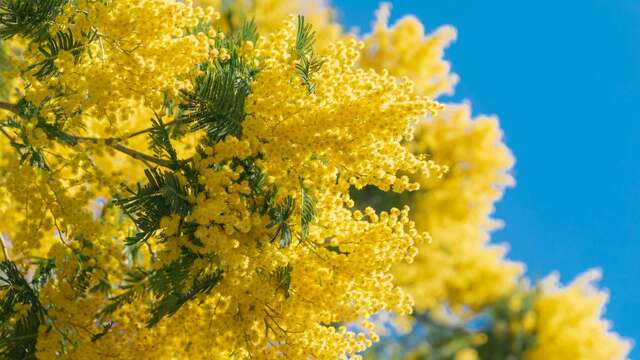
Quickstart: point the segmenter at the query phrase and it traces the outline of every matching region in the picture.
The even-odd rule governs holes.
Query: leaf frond
[[[303,15],[298,15],[297,22],[297,29],[295,47],[295,54],[298,59],[298,63],[296,65],[296,71],[303,84],[307,89],[309,94],[315,93],[316,86],[313,80],[313,76],[320,71],[325,61],[314,51],[313,46],[315,42],[316,34],[312,29],[311,24],[305,24],[305,19]]]
[[[55,18],[62,13],[64,6],[70,2],[70,0],[0,0],[0,38],[7,39],[19,34],[26,38],[39,39],[47,35],[49,25],[52,24]]]

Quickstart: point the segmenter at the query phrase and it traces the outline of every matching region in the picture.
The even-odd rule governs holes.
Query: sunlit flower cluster
[[[467,307],[478,310],[508,294],[516,283],[517,278],[522,272],[522,265],[504,260],[505,246],[488,245],[490,231],[499,226],[499,222],[490,218],[494,203],[501,197],[505,187],[513,184],[513,180],[509,173],[514,161],[509,149],[504,145],[497,119],[490,117],[471,118],[470,105],[451,105],[438,117],[421,123],[412,146],[413,152],[430,154],[435,161],[449,166],[449,170],[442,179],[421,179],[421,189],[413,198],[417,226],[424,231],[428,231],[434,239],[431,244],[423,245],[414,265],[398,267],[397,274],[400,282],[411,290],[419,309],[432,309],[445,303],[461,311]]]
[[[439,106],[413,94],[409,84],[353,67],[358,55],[357,43],[338,43],[327,50],[330,54],[317,77],[318,83],[313,94],[309,94],[304,84],[295,80],[295,59],[291,55],[295,41],[294,21],[289,21],[285,28],[259,40],[254,53],[263,61],[260,72],[252,85],[252,94],[247,100],[247,112],[253,115],[244,122],[242,138],[228,137],[206,151],[199,165],[205,193],[197,198],[192,216],[199,226],[194,235],[205,245],[196,248],[185,238],[167,242],[160,255],[163,262],[173,262],[180,246],[194,247],[194,251],[217,255],[216,265],[225,270],[223,280],[205,301],[212,306],[221,303],[210,315],[207,329],[198,329],[198,336],[211,340],[208,344],[227,356],[238,352],[272,358],[281,353],[293,358],[333,358],[362,351],[372,344],[375,333],[359,335],[330,325],[366,319],[373,314],[384,310],[409,314],[413,303],[393,281],[388,264],[412,260],[424,236],[416,230],[407,209],[378,213],[372,210],[352,212],[353,202],[348,195],[349,186],[373,184],[401,191],[413,186],[406,177],[395,177],[399,171],[424,174],[437,169],[437,165],[414,156],[399,143],[403,138],[411,136],[412,122]],[[286,201],[287,196],[299,205],[303,202],[302,191],[308,192],[316,203],[317,219],[304,238],[294,239],[284,250],[269,227],[270,217],[252,211],[246,199],[252,190],[247,182],[238,181],[244,169],[236,163],[256,153],[263,154],[257,164],[278,191],[277,201]],[[275,274],[285,269],[290,272],[290,285],[283,290]],[[301,234],[300,221],[293,220],[291,231]],[[167,220],[165,231],[171,233],[175,228]],[[216,334],[224,327],[228,333],[223,338]],[[300,210],[294,210],[293,219],[301,218]]]
[[[406,76],[413,80],[417,92],[424,95],[433,97],[444,94],[451,94],[458,80],[457,75],[450,73],[450,64],[443,59],[445,49],[456,37],[456,30],[450,26],[443,26],[430,34],[425,34],[424,26],[418,19],[412,16],[405,16],[390,27],[388,23],[391,6],[385,2],[376,13],[376,20],[372,33],[366,36],[362,59],[362,66],[380,71],[386,71],[393,76],[400,77]]]
[[[446,25],[429,34],[417,18],[407,16],[389,25],[389,4],[380,7],[372,33],[360,36],[344,33],[326,1],[114,0],[69,0],[45,29],[55,44],[38,43],[33,36],[16,36],[1,43],[0,155],[0,265],[15,264],[38,299],[9,298],[10,289],[0,280],[0,320],[0,336],[17,333],[37,321],[32,333],[0,340],[0,354],[5,354],[11,342],[36,339],[34,356],[40,359],[359,359],[377,343],[388,344],[373,315],[399,316],[412,325],[445,314],[454,319],[458,337],[439,350],[431,343],[403,349],[406,359],[439,352],[457,360],[481,359],[498,333],[534,338],[530,349],[508,336],[504,347],[520,347],[525,359],[623,359],[631,344],[616,335],[602,318],[607,295],[595,288],[591,272],[564,288],[552,276],[533,289],[522,285],[524,265],[506,259],[506,245],[490,244],[490,234],[502,224],[491,217],[496,203],[514,182],[510,172],[515,162],[495,117],[473,115],[469,103],[442,105],[433,99],[452,92],[458,79],[443,54],[457,32]],[[228,126],[227,99],[216,98],[219,109],[206,104],[205,119],[188,120],[189,102],[210,76],[212,82],[228,74],[232,80],[201,91],[210,102],[212,93],[235,97],[247,87],[236,129],[218,137],[210,135]],[[374,189],[382,194],[384,210],[362,205],[354,194]],[[486,329],[465,331],[465,323],[490,313],[494,316]],[[295,13],[302,13],[315,32],[306,33]],[[260,36],[252,37],[247,20],[253,18]],[[164,208],[152,208],[159,197]],[[136,211],[149,215],[142,222]]]
[[[68,116],[81,107],[84,113],[100,119],[114,120],[129,117],[128,108],[141,104],[156,110],[161,106],[165,96],[176,99],[180,90],[188,86],[194,64],[209,57],[209,44],[216,37],[203,33],[185,33],[185,30],[197,26],[199,22],[211,22],[221,16],[211,8],[193,8],[189,3],[149,1],[113,2],[80,1],[76,8],[69,5],[51,30],[60,33],[69,33],[84,51],[76,53],[72,50],[61,50],[54,62],[59,75],[50,80],[40,81],[38,74],[39,66],[26,74],[30,85],[26,95],[28,99],[38,104],[56,88],[64,94],[56,105],[62,108]],[[29,64],[44,61],[45,54],[35,51],[25,53],[25,62]]]
[[[601,319],[608,294],[596,287],[595,283],[601,276],[598,270],[591,270],[577,277],[572,283],[565,287],[559,286],[558,274],[553,274],[542,281],[540,294],[537,298],[534,306],[535,320],[534,332],[536,339],[535,346],[524,355],[526,360],[549,359],[626,359],[631,346],[630,341],[621,338],[610,330],[611,325],[608,321]]]
[[[319,49],[323,49],[331,43],[345,36],[342,32],[342,28],[336,20],[335,10],[329,6],[329,1],[325,0],[246,0],[234,1],[212,0],[196,0],[195,3],[205,6],[212,6],[220,11],[223,15],[219,23],[221,29],[226,32],[240,27],[243,20],[251,19],[255,21],[261,34],[269,34],[279,30],[281,23],[293,14],[302,14],[310,23],[314,25],[314,29],[317,33],[316,45]]]

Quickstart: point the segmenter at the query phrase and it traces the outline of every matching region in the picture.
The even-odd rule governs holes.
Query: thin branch
[[[0,132],[9,139],[12,144],[15,143],[15,139],[2,127],[0,125]]]
[[[10,257],[8,251],[5,241],[5,238],[3,234],[1,232],[0,235],[0,246],[2,249],[5,261],[10,261]]]
[[[156,252],[153,249],[151,245],[146,238],[142,241],[146,244],[147,249],[151,255],[151,259],[154,264],[157,260],[158,262],[158,256]]]
[[[16,114],[19,114],[19,109],[17,106],[17,105],[11,103],[0,101],[0,109],[2,109],[10,111]]]
[[[111,144],[110,146],[116,150],[128,155],[133,158],[146,162],[154,163],[158,165],[172,169],[175,168],[176,164],[175,162],[167,160],[156,158],[152,156],[142,153],[119,144]]]
[[[121,138],[123,140],[129,139],[139,135],[149,132],[154,129],[153,127],[149,127],[149,128],[144,129],[130,134]],[[174,120],[163,124],[165,125],[163,126],[169,127],[174,125],[179,121],[175,120]]]
[[[81,137],[70,135],[75,140],[79,142],[90,142],[96,144],[100,144],[102,141],[106,145],[135,159],[142,161],[149,167],[151,167],[149,163],[153,163],[161,166],[173,169],[176,164],[172,161],[157,158],[152,156],[127,147],[116,142],[122,140],[118,138],[104,139],[88,137]]]
[[[172,161],[157,158],[129,148],[117,143],[148,132],[154,129],[152,128],[153,127],[141,130],[122,137],[105,138],[83,137],[67,134],[77,141],[82,141],[91,142],[97,144],[102,143],[115,149],[136,159],[144,162],[147,166],[152,163],[165,167],[173,169],[176,165],[176,163]],[[4,109],[20,115],[17,105],[0,101],[0,109]],[[0,125],[0,130],[10,141],[14,142],[14,140]],[[174,125],[177,121],[175,120],[165,124],[165,126]]]
[[[153,127],[148,127],[150,128],[143,129],[129,134],[121,137],[102,138],[74,136],[76,140],[81,141],[88,141],[96,143],[104,142],[107,145],[111,145],[116,142],[124,141],[132,138],[149,132],[153,130]],[[172,121],[164,124],[166,126],[171,126],[177,124],[177,119]]]

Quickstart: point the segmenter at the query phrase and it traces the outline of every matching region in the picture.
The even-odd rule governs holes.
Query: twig
[[[121,138],[123,140],[129,139],[134,137],[148,132],[154,129],[153,127],[149,127],[149,128],[144,129],[130,134]],[[174,120],[163,124],[164,126],[169,127],[174,125],[178,123],[178,120]]]
[[[10,111],[16,114],[19,114],[19,109],[16,105],[11,103],[5,102],[0,101],[0,109],[2,109]]]
[[[2,247],[2,251],[4,256],[5,261],[10,261],[10,257],[6,245],[4,236],[1,232],[0,234],[0,247]]]
[[[109,145],[116,150],[126,154],[133,158],[146,162],[150,162],[165,167],[172,169],[176,167],[176,163],[168,160],[160,159],[154,157],[137,151],[126,147],[120,144],[113,144]]]
[[[150,128],[143,129],[129,134],[121,137],[102,138],[74,136],[75,139],[79,141],[87,141],[97,143],[103,142],[107,145],[111,145],[116,142],[127,140],[132,138],[149,132],[153,130],[153,127],[148,127]],[[170,126],[175,125],[178,121],[174,120],[163,125]]]
[[[4,128],[0,126],[0,132],[9,139],[12,144],[15,143],[15,139],[5,130],[4,129]]]

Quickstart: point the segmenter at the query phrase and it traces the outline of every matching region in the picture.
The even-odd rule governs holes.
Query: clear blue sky
[[[510,257],[527,263],[529,277],[537,280],[553,270],[559,270],[564,283],[587,268],[600,267],[604,272],[602,285],[610,290],[611,298],[606,314],[619,333],[640,341],[640,172],[640,117],[640,0],[551,0],[521,1],[440,0],[408,1],[393,1],[392,20],[409,13],[417,15],[430,31],[442,24],[453,24],[458,30],[458,40],[446,53],[454,69],[461,77],[454,100],[470,99],[476,113],[498,114],[508,142],[517,159],[515,174],[517,185],[507,193],[497,209],[497,216],[506,221],[506,228],[494,235],[495,241],[511,243]],[[348,27],[356,26],[365,32],[369,31],[378,0],[334,0],[341,22]],[[634,350],[634,357],[640,357],[640,351]]]

